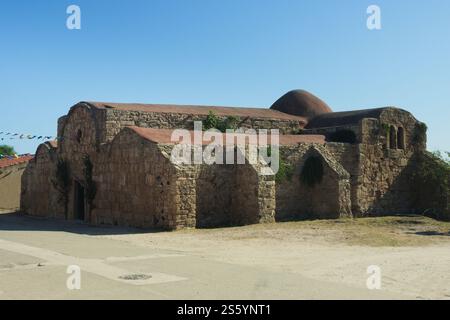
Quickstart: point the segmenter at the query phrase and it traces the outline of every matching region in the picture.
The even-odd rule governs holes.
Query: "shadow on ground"
[[[446,232],[430,231],[421,231],[419,232],[412,232],[409,234],[413,234],[423,236],[450,236],[450,232]]]
[[[135,234],[152,233],[157,233],[162,232],[165,230],[141,229],[127,227],[107,226],[96,226],[90,225],[81,221],[71,221],[58,219],[33,217],[25,215],[19,212],[0,212],[0,231],[38,231],[61,232],[65,232],[92,236],[109,235]]]

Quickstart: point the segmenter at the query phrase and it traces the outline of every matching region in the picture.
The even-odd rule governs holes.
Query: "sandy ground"
[[[112,227],[95,227],[80,223],[49,219],[38,219],[15,214],[0,214],[0,299],[28,298],[33,299],[450,299],[450,224],[421,217],[397,217],[328,221],[295,222],[217,229],[161,232]],[[83,271],[83,291],[68,291],[66,287],[66,266],[74,264],[80,266]],[[367,290],[367,267],[375,264],[381,268],[381,290]],[[151,275],[140,284],[125,278],[136,275]]]
[[[257,266],[275,272],[299,274],[308,278],[359,288],[366,288],[367,269],[371,264],[381,267],[382,289],[388,292],[418,299],[450,299],[450,224],[436,222],[430,219],[419,217],[361,219],[357,221],[325,221],[284,223],[224,229],[183,231],[174,233],[156,233],[104,236],[108,238],[125,241],[138,245],[178,251],[195,255],[218,261],[246,266]]]
[[[17,209],[20,205],[20,183],[22,174],[24,170],[23,169],[19,171],[15,171],[11,173],[6,173],[0,174],[0,209]]]
[[[165,233],[144,233],[140,230],[123,228],[92,227],[81,223],[44,219],[35,219],[14,214],[0,214],[0,299],[177,299],[182,303],[186,300],[201,299],[407,299],[407,295],[381,290],[372,291],[359,285],[348,285],[341,282],[326,281],[315,279],[304,274],[267,266],[277,262],[264,254],[273,250],[254,245],[252,238],[235,241],[224,236],[215,241],[216,229],[211,235],[204,235],[204,231]],[[67,286],[69,266],[78,266],[81,271],[81,290],[70,290]],[[302,253],[280,252],[276,259],[287,260],[292,267]],[[240,230],[246,235],[255,228],[249,227]],[[272,248],[272,239],[268,239],[267,247]],[[169,250],[162,247],[174,247]]]
[[[386,298],[391,299],[450,299],[450,223],[442,223],[422,217],[395,217],[330,221],[294,222],[233,228],[168,232],[145,232],[133,229],[91,227],[57,220],[35,219],[8,213],[0,216],[0,299],[21,297],[36,298],[122,298],[228,299],[232,298],[253,299],[270,298],[279,299],[353,299],[357,298],[370,299]],[[81,264],[91,273],[90,290],[77,295],[69,294],[63,288],[39,282],[43,279],[64,278],[66,274],[61,266],[73,262]],[[117,276],[123,271],[152,272],[156,279],[186,278],[190,280],[160,285],[150,284],[146,290],[131,288],[126,284],[116,284]],[[19,203],[21,171],[0,176],[0,214],[3,208],[17,208]],[[366,290],[367,268],[373,264],[381,268],[382,290],[377,292]],[[30,290],[30,284],[32,289],[42,286],[47,293]],[[137,258],[121,258],[135,252]],[[110,270],[105,281],[102,270]],[[47,263],[46,267],[36,267],[42,262]],[[157,256],[161,251],[170,257]]]

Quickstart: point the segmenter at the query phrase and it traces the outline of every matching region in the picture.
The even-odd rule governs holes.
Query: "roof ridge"
[[[130,111],[164,113],[193,114],[191,115],[207,115],[210,111],[214,112],[219,116],[228,116],[249,117],[270,119],[277,120],[285,120],[298,121],[306,124],[307,120],[303,117],[292,115],[268,108],[260,107],[244,107],[222,106],[205,105],[159,104],[128,103],[106,102],[83,101],[75,105],[85,104],[96,109],[108,109],[122,111]]]

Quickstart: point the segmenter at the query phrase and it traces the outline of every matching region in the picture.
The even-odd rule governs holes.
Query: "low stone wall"
[[[20,206],[21,183],[21,179],[24,171],[27,165],[27,161],[22,163],[16,164],[11,166],[0,168],[0,210],[17,210]]]

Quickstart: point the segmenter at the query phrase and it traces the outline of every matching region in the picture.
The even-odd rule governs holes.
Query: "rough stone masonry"
[[[155,105],[88,102],[81,102],[73,106],[67,115],[58,120],[58,142],[47,142],[39,146],[35,157],[28,165],[22,179],[21,210],[30,215],[83,220],[89,223],[164,229],[229,226],[299,219],[333,219],[343,217],[361,217],[414,212],[414,201],[409,180],[415,165],[416,154],[426,149],[426,133],[420,129],[424,126],[407,111],[392,107],[346,112],[334,112],[320,99],[305,91],[295,90],[281,97],[270,109],[203,106]],[[280,140],[281,170],[277,175],[263,176],[255,165],[174,165],[169,158],[174,144],[170,139],[172,130],[181,128],[192,130],[195,121],[203,121],[212,115],[223,121],[232,118],[237,121],[238,127],[260,129],[279,129],[282,135]]]

